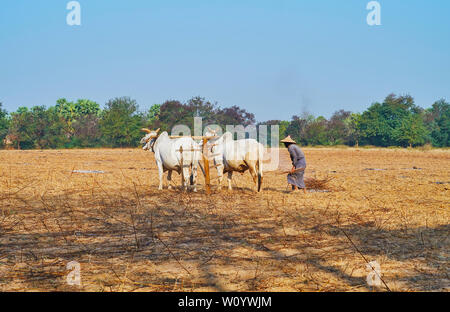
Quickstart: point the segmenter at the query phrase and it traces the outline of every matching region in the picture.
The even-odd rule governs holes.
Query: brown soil
[[[205,195],[203,177],[199,178],[199,193],[184,193],[178,189],[158,191],[157,171],[152,153],[137,149],[119,150],[5,151],[0,152],[0,291],[304,291],[385,291],[386,287],[373,288],[368,286],[366,262],[376,260],[380,265],[383,280],[392,291],[450,291],[449,262],[450,240],[450,150],[331,149],[304,148],[308,165],[306,177],[329,181],[319,190],[310,190],[305,194],[288,192],[285,176],[270,171],[264,174],[263,193],[255,194],[250,174],[235,174],[233,180],[235,190],[218,192],[213,173],[213,195]],[[66,264],[75,260],[81,264],[81,287],[68,285]],[[291,165],[285,149],[280,153],[284,170]],[[99,170],[105,173],[73,173],[73,170]],[[181,184],[178,175],[174,174],[175,185]]]

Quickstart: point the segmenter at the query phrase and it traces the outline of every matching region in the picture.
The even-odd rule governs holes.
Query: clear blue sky
[[[257,120],[287,119],[306,110],[314,114],[329,117],[337,108],[363,112],[373,101],[380,101],[391,92],[414,96],[418,105],[427,107],[440,98],[450,99],[450,0],[380,0],[382,26],[368,26],[366,22],[368,0],[223,0],[178,0],[80,0],[82,25],[70,27],[66,23],[66,0],[31,1],[27,0],[2,0],[0,4],[0,100],[10,112],[20,106],[53,105],[60,96],[70,99],[89,98],[103,105],[108,99],[118,96],[129,96],[137,100],[142,110],[168,99],[186,100],[193,96],[200,95],[223,106],[239,105],[256,114]]]

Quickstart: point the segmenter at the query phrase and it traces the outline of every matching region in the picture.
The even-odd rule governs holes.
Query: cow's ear
[[[140,130],[149,134],[150,132],[151,134],[151,130],[147,129],[148,128],[143,128]]]

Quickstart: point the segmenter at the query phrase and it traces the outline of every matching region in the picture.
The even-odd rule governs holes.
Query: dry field
[[[450,150],[330,149],[304,148],[308,165],[306,177],[331,178],[327,191],[310,190],[307,194],[287,192],[286,176],[269,172],[264,175],[264,193],[254,194],[249,173],[233,176],[235,190],[218,192],[214,188],[211,196],[205,195],[203,177],[199,178],[200,188],[198,193],[184,193],[178,190],[157,191],[157,172],[152,153],[137,149],[119,150],[5,151],[0,152],[0,291],[385,291],[386,287],[373,288],[368,286],[366,262],[376,260],[380,265],[383,279],[391,291],[450,291]],[[66,264],[75,260],[81,264],[81,287],[68,285]],[[286,150],[280,150],[284,169],[290,164]],[[104,173],[74,173],[73,170],[100,170]],[[181,181],[175,173],[174,180],[178,186]]]

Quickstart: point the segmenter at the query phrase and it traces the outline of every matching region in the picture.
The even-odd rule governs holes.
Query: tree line
[[[93,148],[100,147],[137,147],[142,136],[141,128],[145,127],[170,131],[174,125],[183,124],[192,128],[194,117],[203,117],[203,125],[216,124],[225,129],[225,125],[241,125],[245,126],[280,125],[280,136],[291,135],[300,145],[347,145],[351,146],[370,145],[383,147],[394,146],[418,146],[430,144],[436,147],[448,147],[450,143],[450,104],[443,99],[435,102],[430,108],[424,109],[416,105],[412,96],[397,96],[391,93],[380,103],[373,103],[364,113],[354,113],[340,109],[328,119],[322,116],[316,117],[308,113],[293,116],[290,121],[282,120],[271,120],[257,123],[253,114],[237,106],[224,108],[201,97],[195,97],[184,103],[174,100],[169,100],[161,104],[155,104],[145,111],[141,111],[136,101],[128,97],[115,98],[108,101],[102,110],[98,103],[83,98],[73,102],[61,98],[52,106],[19,107],[15,112],[9,113],[0,106],[0,146],[19,149]]]

